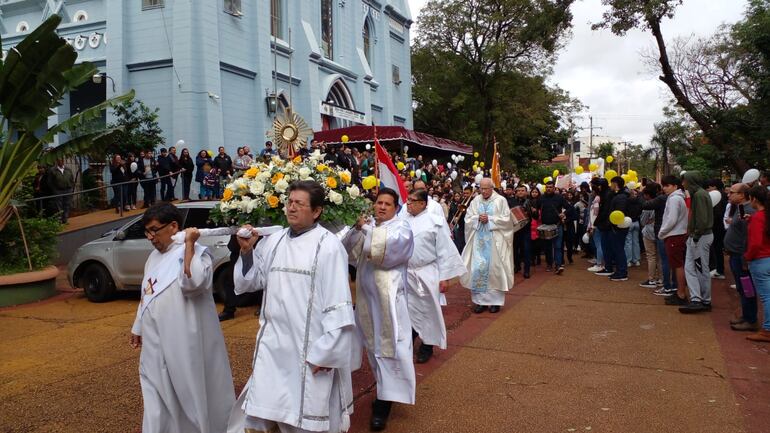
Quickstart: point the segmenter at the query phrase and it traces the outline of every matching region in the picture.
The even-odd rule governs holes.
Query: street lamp
[[[116,93],[116,88],[114,80],[109,76],[105,74],[93,74],[92,79],[93,83],[97,84],[101,84],[103,80],[105,77],[109,79],[112,83],[113,93]]]

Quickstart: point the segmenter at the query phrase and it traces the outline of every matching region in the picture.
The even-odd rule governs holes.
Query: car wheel
[[[78,285],[83,288],[89,301],[99,303],[111,300],[114,296],[116,291],[114,282],[110,274],[103,265],[96,263],[91,263],[86,266],[80,274],[78,281]]]

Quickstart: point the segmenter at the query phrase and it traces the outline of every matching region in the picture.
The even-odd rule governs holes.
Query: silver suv
[[[145,237],[141,216],[137,216],[120,228],[106,233],[100,238],[85,244],[76,251],[68,266],[68,276],[70,284],[74,287],[83,288],[88,299],[93,302],[104,302],[112,299],[118,290],[139,290],[146,260],[153,249],[152,243]],[[221,297],[223,293],[223,286],[226,280],[230,254],[228,247],[229,236],[200,237],[199,243],[209,248],[213,256],[214,276],[214,291]],[[176,205],[183,215],[183,227],[211,228],[215,227],[209,219],[209,212],[216,202],[211,201],[181,203]]]

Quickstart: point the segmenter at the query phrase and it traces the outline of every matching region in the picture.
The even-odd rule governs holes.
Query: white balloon
[[[684,171],[683,169],[680,173],[680,178],[684,176],[686,173],[685,169]]]
[[[589,233],[585,232],[582,238],[582,242],[586,244],[588,244],[590,242],[590,238]]]
[[[450,177],[454,180],[456,179],[458,175],[457,171],[452,171],[450,175]]]
[[[744,174],[742,179],[742,183],[746,183],[746,184],[754,182],[758,180],[760,176],[760,174],[759,170],[758,170],[754,168],[747,170]]]
[[[409,148],[409,147],[405,145],[403,148],[404,152],[408,152]]]
[[[452,167],[452,164],[448,162],[446,164],[446,168],[449,169],[453,168]]]
[[[536,186],[538,190],[539,190],[541,194],[544,193],[545,189],[544,185],[539,183]]]
[[[460,161],[464,161],[465,160],[465,156],[464,155],[460,155],[459,158]]]
[[[618,225],[618,228],[624,229],[630,227],[632,223],[632,219],[630,217],[626,216],[621,224]]]
[[[459,155],[453,154],[452,153],[451,158],[452,160],[456,162],[457,162],[458,156]]]
[[[138,167],[138,166],[136,162],[132,162],[130,165],[130,170],[132,173],[136,171]]]
[[[716,190],[708,192],[711,199],[712,205],[712,207],[716,207],[722,199],[722,195],[720,191]]]
[[[369,150],[371,149],[371,145],[370,144],[366,144],[365,148],[367,149],[365,150]]]
[[[476,184],[480,184],[483,178],[483,175],[481,174],[477,174],[474,180]]]
[[[501,183],[501,188],[504,189],[507,187],[507,182],[506,180],[502,180]]]
[[[415,169],[415,176],[419,178],[420,176],[421,178],[422,171],[421,169],[417,169],[416,171]]]
[[[629,181],[627,185],[629,189],[635,189],[637,185],[636,182],[632,181]]]
[[[185,145],[185,141],[181,139],[176,142],[176,147],[181,147]]]

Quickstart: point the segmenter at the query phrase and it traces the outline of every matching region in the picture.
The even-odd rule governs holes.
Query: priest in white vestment
[[[397,217],[398,194],[390,188],[380,188],[374,207],[374,222],[362,219],[342,240],[349,253],[351,263],[356,266],[356,323],[367,352],[369,362],[377,381],[377,397],[374,402],[370,428],[375,431],[385,429],[392,402],[414,404],[416,382],[412,351],[411,324],[407,308],[406,275],[407,263],[413,252],[413,237],[408,223]]]
[[[234,268],[235,294],[264,290],[253,362],[253,372],[233,411],[228,432],[257,431],[303,432],[308,431],[336,432],[347,431],[352,411],[351,361],[355,350],[362,351],[355,330],[355,322],[348,277],[348,256],[338,237],[318,224],[325,198],[325,190],[316,181],[294,181],[288,189],[289,196],[285,206],[289,228],[273,234],[256,243],[257,236],[246,239],[238,237],[241,254]]]
[[[466,244],[462,256],[468,272],[461,279],[461,284],[471,290],[475,313],[482,313],[488,306],[491,313],[497,313],[504,304],[505,294],[513,285],[513,241],[514,227],[509,207],[505,198],[494,191],[494,185],[491,179],[485,178],[480,181],[480,193],[471,201],[465,216],[465,224]]]
[[[450,279],[464,275],[466,268],[452,240],[445,219],[432,214],[427,208],[428,197],[427,190],[419,189],[410,191],[407,203],[408,212],[405,218],[412,230],[414,241],[414,251],[408,263],[407,281],[408,289],[408,308],[412,326],[422,341],[417,353],[417,363],[426,363],[433,354],[433,346],[439,346],[442,350],[447,348],[447,334],[441,306],[440,296],[446,291]]]
[[[130,344],[136,348],[141,347],[139,371],[144,407],[142,433],[184,432],[189,433],[220,433],[226,430],[229,413],[235,398],[230,366],[212,292],[212,258],[207,249],[195,242],[199,236],[197,229],[189,228],[181,233],[182,215],[172,204],[163,202],[151,206],[143,216],[145,233],[155,248],[147,260],[144,271],[140,305],[131,332]]]

